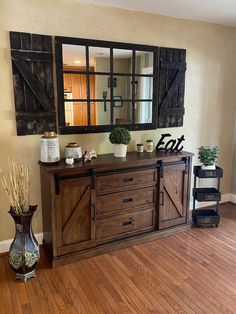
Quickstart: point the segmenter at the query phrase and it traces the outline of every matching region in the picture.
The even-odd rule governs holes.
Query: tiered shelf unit
[[[215,170],[205,170],[201,169],[201,166],[194,166],[194,177],[193,200],[193,205],[192,216],[193,224],[197,226],[211,225],[215,225],[217,228],[220,221],[219,208],[219,203],[221,199],[220,184],[220,180],[223,176],[223,169],[217,166]],[[197,187],[197,179],[208,179],[213,178],[217,179],[217,187]],[[212,208],[202,209],[196,209],[196,202],[215,202],[215,207],[213,203]]]

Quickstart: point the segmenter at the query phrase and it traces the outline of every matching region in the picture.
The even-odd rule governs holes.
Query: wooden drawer
[[[103,191],[107,191],[111,190],[112,191],[122,189],[129,189],[134,187],[152,185],[156,184],[157,180],[157,170],[155,169],[151,169],[147,170],[143,170],[131,172],[122,173],[118,174],[114,174],[102,176],[97,176],[96,185],[97,194],[98,193],[102,193]]]
[[[115,238],[125,236],[131,233],[144,231],[147,230],[153,230],[154,226],[154,208],[150,208],[143,210],[135,211],[133,212],[106,218],[100,219],[96,221],[96,242],[100,242],[106,240]]]
[[[113,213],[121,212],[123,210],[128,210],[132,208],[148,205],[152,205],[156,203],[156,186],[139,189],[121,192],[99,196],[97,196],[96,205],[96,213],[97,217],[104,216]]]

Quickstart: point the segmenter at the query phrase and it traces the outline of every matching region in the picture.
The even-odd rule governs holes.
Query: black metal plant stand
[[[193,224],[197,226],[210,225],[215,225],[217,228],[220,221],[219,208],[219,203],[221,199],[220,184],[220,180],[223,176],[223,169],[216,166],[216,170],[205,170],[201,169],[201,166],[194,166],[194,177],[193,200],[193,205],[192,216]],[[196,186],[197,182],[197,178],[206,179],[213,178],[217,178],[217,188],[213,187],[201,187],[197,188]],[[201,202],[216,202],[215,206],[213,208],[203,209],[195,209],[196,205],[196,201]]]

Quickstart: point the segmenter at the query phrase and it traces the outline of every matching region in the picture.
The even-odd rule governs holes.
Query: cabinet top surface
[[[106,154],[98,155],[97,159],[92,159],[90,162],[84,163],[82,161],[76,162],[72,165],[67,165],[63,158],[59,163],[55,165],[46,165],[39,161],[39,165],[43,168],[48,172],[56,172],[61,170],[74,169],[80,169],[103,168],[107,166],[116,168],[137,166],[145,164],[149,165],[157,162],[161,160],[165,162],[181,158],[193,156],[193,153],[183,151],[179,152],[155,151],[151,153],[143,152],[144,153],[131,152],[127,153],[127,156],[123,158],[118,158],[111,154]]]

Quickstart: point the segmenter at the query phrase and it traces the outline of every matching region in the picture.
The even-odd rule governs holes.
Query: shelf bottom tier
[[[220,221],[220,217],[216,210],[212,209],[204,210],[204,209],[202,210],[193,210],[192,214],[193,224],[198,225],[214,225],[218,226],[218,225]]]

